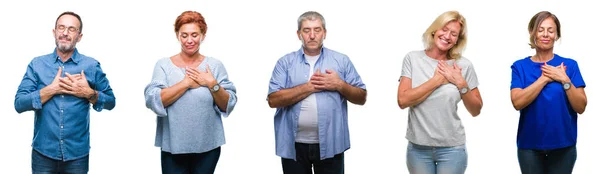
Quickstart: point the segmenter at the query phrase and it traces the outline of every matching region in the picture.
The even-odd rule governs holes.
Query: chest
[[[310,79],[317,71],[323,74],[327,74],[327,70],[335,72],[339,78],[343,80],[346,79],[346,70],[341,63],[335,60],[327,59],[322,59],[316,61],[312,67],[310,63],[302,61],[288,65],[287,72],[286,85],[288,88],[297,86],[308,82]]]
[[[213,100],[212,95],[210,91],[207,87],[199,86],[201,87],[186,90],[184,94],[178,99],[177,103],[186,103],[185,105],[191,104],[193,103],[200,104],[209,103],[207,104],[212,104]],[[167,85],[170,87],[175,85],[180,82],[185,78],[185,74],[186,72],[184,68],[171,68],[166,71],[166,75]]]
[[[68,78],[67,74],[68,74],[74,77],[78,76],[85,75],[86,80],[88,81],[88,85],[93,88],[95,87],[95,66],[89,65],[82,62],[78,64],[71,62],[61,63],[55,63],[37,64],[35,72],[37,79],[40,83],[38,83],[38,88],[40,89],[52,83],[58,75],[61,78]],[[62,71],[59,75],[58,73],[59,67],[61,67]]]

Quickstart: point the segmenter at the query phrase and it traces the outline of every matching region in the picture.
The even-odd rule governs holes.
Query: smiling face
[[[443,52],[450,50],[457,42],[459,38],[459,35],[461,31],[461,26],[459,22],[457,21],[451,21],[446,24],[446,25],[434,32],[433,36],[435,48],[439,49],[441,51],[445,51]]]
[[[557,36],[557,26],[553,19],[551,18],[545,18],[540,24],[536,30],[532,31],[535,36],[535,44],[538,49],[545,50],[552,49],[556,40],[558,39]]]
[[[189,23],[182,25],[178,32],[177,31],[178,40],[180,41],[182,53],[184,53],[191,56],[197,53],[198,53],[200,44],[204,37],[201,33],[200,27],[195,23]]]
[[[69,15],[63,15],[56,21],[56,26],[53,30],[53,34],[55,38],[55,43],[58,51],[63,52],[68,52],[73,51],[76,45],[80,40],[82,35],[80,32],[80,27],[81,25],[79,21],[75,16]]]

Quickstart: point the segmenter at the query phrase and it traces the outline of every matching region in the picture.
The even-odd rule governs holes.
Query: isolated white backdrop
[[[484,105],[480,116],[472,119],[461,105],[459,112],[466,129],[469,160],[467,173],[519,173],[516,151],[516,134],[519,114],[511,106],[509,90],[512,62],[534,53],[528,47],[527,25],[530,18],[540,10],[548,10],[556,14],[561,21],[563,38],[556,46],[555,53],[577,60],[587,85],[588,108],[579,118],[578,156],[574,173],[596,173],[598,150],[598,129],[597,79],[594,75],[599,73],[593,63],[597,57],[597,45],[592,31],[600,27],[591,14],[596,10],[590,2],[560,1],[456,1],[434,0],[412,1],[297,1],[156,1],[38,1],[2,1],[0,6],[1,32],[0,52],[2,56],[0,104],[1,120],[0,133],[1,143],[0,173],[30,173],[31,143],[33,128],[33,112],[17,114],[14,109],[14,95],[29,62],[34,57],[52,52],[55,46],[51,32],[56,18],[62,11],[74,11],[82,16],[84,25],[82,41],[77,45],[80,52],[100,61],[116,96],[117,104],[113,111],[91,112],[91,140],[90,173],[160,173],[160,149],[153,146],[155,133],[155,115],[144,106],[143,89],[150,80],[154,64],[158,59],[176,54],[180,49],[173,30],[174,19],[185,10],[199,11],[205,16],[208,26],[207,37],[200,49],[202,54],[220,59],[228,70],[230,79],[237,87],[239,101],[231,116],[224,120],[226,142],[215,173],[281,173],[280,158],[275,155],[273,124],[274,109],[270,109],[265,100],[270,76],[275,63],[281,56],[301,48],[295,33],[297,16],[306,11],[315,9],[326,17],[328,33],[324,46],[346,54],[351,58],[368,89],[368,98],[365,106],[349,106],[349,119],[352,147],[346,154],[346,173],[408,173],[405,162],[407,110],[400,110],[396,103],[397,86],[403,58],[408,51],[423,49],[421,34],[439,14],[449,10],[458,10],[467,18],[469,41],[464,55],[473,62],[479,79]]]

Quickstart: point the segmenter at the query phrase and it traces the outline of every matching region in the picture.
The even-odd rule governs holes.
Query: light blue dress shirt
[[[347,101],[338,91],[323,91],[315,93],[317,99],[319,144],[320,146],[320,159],[330,158],[350,148],[350,144],[348,124]],[[288,54],[279,59],[273,71],[270,81],[268,95],[283,89],[292,88],[307,83],[310,75],[310,66],[304,55],[303,48],[299,50]],[[296,160],[295,141],[295,137],[298,131],[298,122],[302,101],[282,108],[277,108],[274,119],[275,134],[276,142],[276,154],[283,158],[292,159]],[[338,52],[323,47],[314,68],[315,70],[319,69],[323,74],[327,70],[332,70],[337,72],[340,78],[350,85],[366,90],[366,86],[362,81],[353,64],[347,56]]]

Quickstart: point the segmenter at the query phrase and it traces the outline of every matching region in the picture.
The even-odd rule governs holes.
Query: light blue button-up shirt
[[[317,99],[318,129],[321,159],[331,158],[337,154],[339,154],[350,148],[347,107],[347,100],[338,91],[322,91],[315,94]],[[310,65],[304,56],[303,48],[299,50],[288,54],[279,59],[273,71],[269,86],[269,94],[285,89],[292,88],[307,83],[309,79],[310,71]],[[295,140],[298,130],[298,122],[302,101],[282,108],[277,108],[274,119],[275,134],[276,140],[276,153],[279,157],[296,160]],[[338,52],[323,47],[320,56],[315,65],[314,70],[318,69],[323,73],[327,70],[332,70],[337,72],[340,78],[350,85],[366,90],[366,86],[362,81],[353,64],[347,56]]]
[[[92,58],[78,53],[76,48],[73,54],[66,62],[62,62],[56,51],[50,54],[34,58],[30,63],[18,89],[15,99],[14,106],[18,113],[33,110],[35,114],[33,144],[32,142],[33,149],[46,156],[53,159],[65,161],[72,160],[87,156],[90,148],[89,142],[89,114],[90,104],[88,99],[78,97],[66,94],[55,95],[42,105],[40,94],[41,89],[52,83],[59,67],[63,69],[61,77],[65,77],[65,73],[78,74],[83,70],[90,87],[98,92],[98,99],[92,108],[99,112],[103,109],[112,110],[115,105],[115,98],[106,75],[102,70],[98,61]]]

